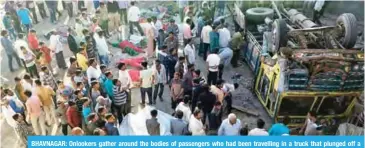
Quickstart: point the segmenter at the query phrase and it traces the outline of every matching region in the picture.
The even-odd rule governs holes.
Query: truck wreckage
[[[357,25],[356,17],[350,13],[344,13],[337,18],[335,26],[320,26],[295,9],[286,9],[283,4],[279,4],[280,8],[272,0],[270,8],[261,7],[249,8],[244,14],[240,9],[239,4],[235,3],[234,8],[235,22],[244,30],[246,45],[243,49],[243,57],[255,75],[255,82],[254,91],[269,115],[276,122],[280,121],[286,116],[291,117],[290,127],[300,127],[305,121],[307,113],[312,110],[317,112],[319,118],[324,121],[334,129],[354,112],[355,104],[358,104],[360,96],[363,92],[364,84],[364,55],[362,51],[363,47],[355,46],[358,40]],[[335,134],[337,130],[330,130],[325,134]],[[357,117],[364,114],[363,108],[356,116]],[[356,124],[363,126],[363,118],[360,124]]]

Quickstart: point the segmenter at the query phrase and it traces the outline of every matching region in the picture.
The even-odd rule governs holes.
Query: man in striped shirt
[[[124,116],[128,113],[127,110],[128,109],[126,105],[127,105],[127,102],[128,94],[126,90],[126,88],[121,87],[121,82],[117,79],[113,79],[113,90],[114,100],[113,102],[114,110],[116,113],[116,115],[115,115],[118,119],[119,120],[119,124],[121,123],[123,119],[123,114]]]

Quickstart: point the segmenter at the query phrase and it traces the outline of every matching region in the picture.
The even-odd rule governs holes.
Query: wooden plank
[[[290,30],[289,33],[294,32],[311,32],[320,31],[324,31],[331,30],[335,28],[335,26],[324,26],[322,27],[310,28],[302,29],[298,29]]]
[[[257,117],[259,116],[259,113],[256,111],[252,111],[245,108],[234,105],[232,105],[232,109],[233,108],[240,111]]]
[[[293,50],[294,55],[296,53],[338,53],[353,54],[363,54],[363,52],[358,50],[351,50],[335,49],[303,49],[299,50]]]

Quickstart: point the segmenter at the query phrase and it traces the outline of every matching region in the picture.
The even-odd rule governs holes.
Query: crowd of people
[[[55,134],[48,128],[56,123],[61,127],[63,135],[69,135],[69,127],[72,135],[119,135],[117,125],[121,123],[124,117],[131,112],[132,100],[139,99],[132,93],[132,89],[140,89],[142,107],[147,104],[153,106],[166,100],[163,93],[169,93],[174,118],[171,122],[170,134],[175,135],[289,135],[289,130],[287,126],[289,119],[285,118],[282,123],[274,124],[268,133],[265,129],[265,122],[261,119],[257,119],[257,127],[249,131],[247,125],[231,112],[232,100],[232,92],[238,88],[238,83],[231,84],[222,79],[224,67],[231,65],[236,67],[239,56],[239,51],[244,44],[242,35],[239,30],[232,37],[223,18],[215,21],[205,16],[193,17],[192,12],[186,13],[182,29],[183,45],[179,43],[179,27],[172,18],[165,31],[160,19],[155,17],[147,19],[147,27],[142,28],[139,22],[140,18],[140,11],[135,2],[117,1],[98,2],[94,4],[95,12],[90,15],[88,9],[84,8],[80,1],[75,6],[79,6],[79,13],[75,16],[70,9],[68,15],[75,18],[76,24],[68,29],[67,44],[62,43],[63,36],[56,31],[51,31],[49,35],[49,45],[37,38],[37,31],[33,29],[32,22],[37,23],[33,9],[19,4],[15,7],[14,2],[9,1],[7,5],[12,6],[7,11],[3,21],[6,30],[1,31],[1,44],[4,48],[8,57],[10,72],[15,71],[11,60],[15,58],[19,68],[24,67],[28,73],[20,77],[14,77],[15,88],[1,87],[1,97],[2,111],[8,124],[14,128],[21,141],[26,144],[28,135],[49,135]],[[132,27],[136,27],[140,34],[147,38],[146,58],[122,59],[116,67],[118,71],[118,76],[114,76],[111,70],[115,68],[111,63],[110,59],[112,55],[107,38],[113,35],[118,29],[121,24],[130,25],[130,33],[135,34]],[[160,124],[157,119],[158,110],[151,110],[151,119],[146,120],[146,126],[150,135],[160,135]],[[67,76],[72,81],[65,81],[54,76],[51,64],[52,60],[56,61],[58,68],[67,70]],[[315,114],[310,113],[306,126],[306,134],[310,134],[307,130],[316,129]],[[203,70],[198,68],[198,55],[206,62],[207,75],[203,76]],[[62,52],[68,47],[73,54],[68,67]],[[37,3],[39,10],[46,5],[50,8],[57,7],[57,4],[47,3]],[[51,22],[55,23],[54,15],[57,13],[54,8],[51,13]],[[195,47],[195,38],[200,39],[199,48]],[[23,27],[17,27],[15,22],[19,19]],[[137,71],[137,78],[131,75],[131,71]],[[72,6],[72,2],[66,2],[67,6]],[[165,87],[169,87],[169,92],[165,92]],[[193,33],[194,26],[198,32]],[[44,10],[40,10],[46,18]],[[179,48],[183,49],[179,55]]]

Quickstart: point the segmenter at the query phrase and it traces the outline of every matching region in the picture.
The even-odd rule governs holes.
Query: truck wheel
[[[336,24],[341,28],[341,32],[339,37],[338,38],[339,42],[347,49],[353,48],[357,40],[357,21],[355,16],[351,13],[344,13],[337,18]]]
[[[256,7],[258,8],[251,8],[246,11],[246,17],[249,21],[253,21],[255,23],[263,23],[266,17],[268,17],[272,19],[274,15],[274,13],[273,9],[260,7]]]
[[[287,45],[288,38],[287,37],[288,30],[289,30],[284,19],[276,19],[272,25],[272,39],[271,48],[271,52],[275,53],[280,49],[278,48],[283,47]]]

